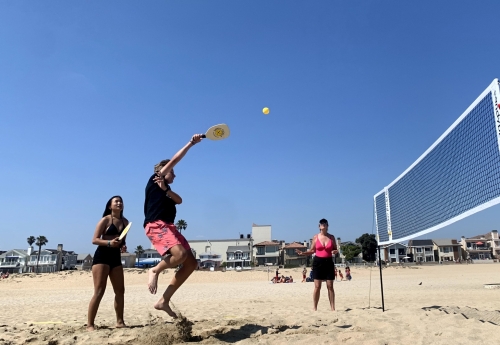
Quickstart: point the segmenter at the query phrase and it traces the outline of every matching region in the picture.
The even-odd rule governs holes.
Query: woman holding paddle
[[[98,308],[105,291],[107,283],[107,279],[109,276],[115,295],[114,304],[117,320],[116,328],[126,327],[123,319],[124,305],[124,278],[123,269],[121,261],[121,252],[125,252],[127,248],[125,244],[126,235],[121,241],[119,237],[122,232],[129,223],[127,219],[123,217],[123,199],[119,196],[113,196],[107,203],[103,214],[103,218],[98,222],[91,243],[98,246],[94,255],[92,267],[92,272],[94,283],[94,294],[89,304],[87,330],[92,331],[96,329],[94,323]]]
[[[164,311],[173,318],[178,317],[169,306],[170,299],[175,292],[186,280],[196,268],[198,264],[187,241],[174,225],[176,214],[176,205],[182,204],[182,198],[176,193],[172,191],[169,185],[173,183],[176,176],[173,169],[192,147],[201,141],[204,135],[200,134],[194,134],[188,143],[175,154],[172,159],[163,160],[154,166],[154,173],[149,179],[146,187],[144,208],[145,216],[144,226],[146,235],[163,259],[159,264],[149,270],[148,281],[149,291],[153,294],[157,293],[158,276],[164,269],[175,267],[182,264],[181,268],[176,272],[170,284],[154,306],[155,309]]]
[[[296,253],[301,256],[307,256],[313,254],[315,254],[313,261],[313,276],[315,286],[313,296],[314,311],[316,311],[319,299],[322,282],[326,280],[330,305],[332,311],[335,311],[335,295],[333,287],[333,281],[335,277],[335,267],[332,256],[338,253],[336,241],[335,237],[328,233],[328,221],[322,218],[319,222],[320,233],[313,237],[310,250],[303,252],[297,249]]]

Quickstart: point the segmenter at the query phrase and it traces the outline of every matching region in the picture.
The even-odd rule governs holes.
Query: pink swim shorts
[[[166,223],[160,220],[155,221],[147,223],[145,227],[145,231],[146,235],[154,246],[158,253],[162,256],[166,255],[171,248],[176,245],[182,245],[186,250],[190,251],[190,247],[187,241],[181,233],[180,234],[175,225],[171,223]]]

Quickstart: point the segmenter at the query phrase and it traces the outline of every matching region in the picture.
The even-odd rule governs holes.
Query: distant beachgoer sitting
[[[293,278],[291,275],[288,282],[290,283],[293,283]]]
[[[7,279],[9,276],[9,272],[6,272],[3,277],[5,279]]]
[[[302,272],[303,277],[302,282],[305,282],[306,281],[307,269],[306,270],[305,266]]]
[[[4,279],[4,273],[2,273],[4,272],[0,273],[0,279]]]
[[[345,270],[346,277],[347,278],[345,279],[350,281],[352,279],[350,271],[350,267],[348,265]]]

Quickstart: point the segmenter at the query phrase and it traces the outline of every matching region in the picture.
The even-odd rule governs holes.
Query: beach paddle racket
[[[213,126],[208,129],[205,134],[202,135],[202,138],[206,138],[212,140],[220,140],[225,139],[229,137],[230,133],[229,127],[225,124],[220,124]]]
[[[120,236],[119,235],[119,240],[121,240],[125,237],[129,230],[132,224],[132,222],[129,222],[129,223],[122,232]]]

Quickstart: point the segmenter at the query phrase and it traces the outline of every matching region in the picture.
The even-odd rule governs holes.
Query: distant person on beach
[[[346,280],[350,280],[349,281],[352,279],[350,269],[350,267],[348,266],[345,268]]]
[[[307,270],[304,266],[304,268],[302,272],[303,277],[302,282],[306,282]]]
[[[188,242],[175,226],[176,206],[182,203],[182,198],[176,193],[172,191],[169,185],[173,183],[176,176],[173,169],[192,147],[202,140],[202,134],[195,134],[186,145],[185,145],[170,159],[163,160],[155,165],[153,174],[148,180],[145,191],[144,211],[145,215],[144,226],[146,235],[157,251],[163,258],[157,265],[149,270],[148,279],[148,287],[151,294],[156,294],[159,274],[166,269],[181,266],[176,272],[168,287],[154,306],[155,309],[164,311],[173,318],[178,318],[169,305],[171,297],[193,272],[198,265]]]
[[[341,270],[339,268],[338,272],[339,278],[340,276],[340,281],[343,281],[344,278]]]
[[[117,321],[116,327],[121,328],[125,327],[123,316],[124,312],[124,277],[121,259],[121,252],[125,252],[127,248],[125,240],[126,236],[121,241],[119,238],[120,234],[128,224],[128,220],[123,217],[123,199],[119,196],[113,196],[107,203],[102,218],[98,223],[94,232],[92,243],[98,246],[93,257],[92,270],[94,285],[94,293],[89,304],[87,330],[91,331],[95,330],[95,326],[94,322],[100,303],[105,291],[108,277],[109,277],[115,294],[114,305]]]
[[[313,294],[313,300],[314,310],[316,311],[319,300],[322,281],[326,280],[331,310],[335,311],[335,295],[333,285],[335,266],[333,260],[333,255],[338,253],[335,237],[328,233],[328,221],[322,218],[319,222],[320,233],[313,237],[311,249],[304,252],[296,249],[296,253],[301,256],[307,256],[314,253],[315,255],[313,261],[313,275],[315,286]]]
[[[277,282],[279,279],[279,268],[277,268],[276,271],[275,276]]]
[[[338,280],[338,271],[336,267],[334,271],[334,276],[335,280]]]

